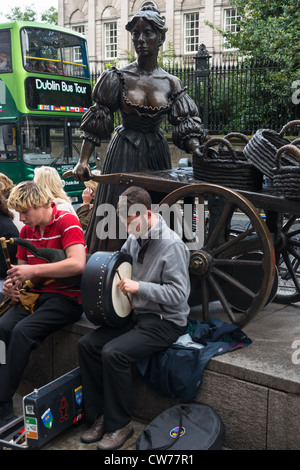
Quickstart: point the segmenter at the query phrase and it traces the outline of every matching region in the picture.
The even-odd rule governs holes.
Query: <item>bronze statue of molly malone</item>
[[[154,6],[143,6],[126,25],[126,29],[130,32],[137,56],[137,60],[122,68],[107,70],[102,73],[93,89],[93,99],[95,103],[83,116],[81,125],[83,142],[79,161],[73,171],[74,177],[81,182],[90,179],[91,173],[88,163],[95,146],[100,146],[102,140],[109,140],[114,129],[114,113],[120,109],[122,117],[122,125],[117,127],[109,145],[102,169],[102,174],[141,172],[171,169],[171,162],[169,146],[160,126],[166,115],[173,128],[173,143],[188,153],[199,154],[201,144],[204,140],[205,134],[197,107],[181,84],[179,78],[168,73],[159,66],[157,61],[159,49],[165,41],[167,27],[159,11]],[[110,227],[103,227],[104,233],[99,234],[103,212],[99,207],[107,203],[112,204],[116,207],[120,195],[126,188],[118,186],[99,184],[90,221],[86,231],[86,239],[89,253],[118,250],[125,241],[111,238],[107,232]],[[154,204],[163,199],[161,194],[151,194]]]

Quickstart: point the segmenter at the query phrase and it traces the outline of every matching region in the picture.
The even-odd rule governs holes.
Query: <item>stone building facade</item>
[[[175,52],[176,57],[187,59],[196,55],[200,45],[204,43],[210,55],[221,56],[227,53],[222,36],[205,24],[205,19],[216,25],[221,25],[234,30],[237,11],[228,5],[228,0],[158,0],[154,1],[132,0],[58,0],[58,24],[81,32],[86,36],[88,43],[90,65],[92,69],[99,69],[105,64],[117,61],[120,66],[128,62],[128,51],[132,52],[130,34],[125,30],[125,26],[128,21],[143,5],[152,4],[156,6],[164,17],[169,28],[164,46],[165,50],[171,47]]]

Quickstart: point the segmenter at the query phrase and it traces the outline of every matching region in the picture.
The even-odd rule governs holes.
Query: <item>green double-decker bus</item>
[[[86,40],[83,35],[67,29],[51,25],[17,21],[0,25],[0,172],[6,174],[16,184],[21,181],[32,180],[35,166],[54,166],[61,175],[74,167],[78,160],[81,146],[80,133],[79,129],[82,115],[92,105],[90,76]],[[81,196],[84,185],[71,178],[67,179],[62,178],[66,191],[74,203],[81,201]],[[91,167],[95,165],[95,155],[91,160]]]

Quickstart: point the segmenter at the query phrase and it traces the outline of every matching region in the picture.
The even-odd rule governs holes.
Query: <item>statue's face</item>
[[[149,22],[140,19],[136,21],[136,22],[131,32],[132,40],[136,51],[138,55],[144,56],[153,55],[157,55],[159,48],[162,44],[161,35],[153,28]]]

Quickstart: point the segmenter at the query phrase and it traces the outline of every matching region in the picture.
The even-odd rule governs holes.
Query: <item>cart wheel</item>
[[[209,316],[209,305],[212,300],[219,300],[230,321],[239,326],[244,326],[265,306],[272,290],[275,273],[275,259],[273,242],[270,233],[256,208],[244,197],[234,191],[221,186],[209,184],[195,184],[185,186],[169,194],[161,201],[159,209],[165,219],[166,207],[172,207],[173,221],[169,224],[184,240],[191,252],[190,263],[191,291],[189,302],[191,306],[202,304],[203,320],[207,320]]]
[[[288,304],[298,302],[300,301],[300,218],[295,215],[286,215],[280,214],[281,222],[277,228],[277,235],[274,243],[276,253],[279,278],[279,286],[274,301],[281,303]]]

